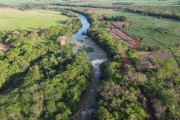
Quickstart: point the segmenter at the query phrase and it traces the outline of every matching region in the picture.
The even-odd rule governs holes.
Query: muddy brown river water
[[[105,51],[98,46],[95,42],[95,41],[83,34],[87,32],[87,31],[90,26],[90,24],[85,16],[84,16],[80,14],[76,14],[81,21],[82,25],[82,26],[78,31],[77,33],[73,34],[71,39],[71,43],[75,44],[75,46],[73,49],[73,51],[74,53],[81,49],[83,49],[83,47],[90,47],[94,49],[94,52],[91,52],[87,53],[87,60],[88,60],[92,63],[93,69],[93,73],[92,78],[86,90],[83,94],[78,105],[79,111],[73,116],[73,120],[92,120],[92,115],[94,111],[95,103],[96,105],[96,100],[97,92],[100,80],[99,81],[100,74],[101,76],[100,64],[106,61],[107,57]]]

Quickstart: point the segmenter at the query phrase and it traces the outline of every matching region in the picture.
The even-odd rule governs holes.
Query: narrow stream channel
[[[85,34],[90,26],[90,24],[88,21],[86,17],[80,14],[76,14],[81,21],[82,25],[82,26],[78,31],[78,32],[72,35],[71,42],[72,43],[76,45],[73,49],[73,51],[74,53],[83,48],[84,47],[90,47],[94,49],[94,52],[87,53],[87,60],[88,60],[92,63],[93,69],[93,73],[92,78],[89,85],[86,90],[82,96],[78,106],[79,110],[75,115],[74,114],[73,120],[90,120],[92,119],[92,115],[96,101],[97,91],[99,84],[100,80],[99,79],[101,72],[100,68],[100,64],[106,61],[107,57],[105,51],[100,48],[92,39],[85,35],[83,35],[84,32]]]

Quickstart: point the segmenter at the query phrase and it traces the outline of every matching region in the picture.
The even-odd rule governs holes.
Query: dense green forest
[[[139,98],[141,97],[139,87],[138,89],[138,84],[134,81],[130,80],[128,77],[129,74],[131,74],[133,68],[130,65],[125,68],[122,69],[124,63],[120,60],[125,57],[126,57],[126,53],[129,51],[126,45],[118,41],[106,31],[101,26],[98,22],[93,15],[89,15],[89,17],[92,22],[94,26],[89,29],[88,34],[89,32],[90,36],[97,40],[96,42],[106,50],[109,54],[110,60],[103,65],[103,71],[102,78],[103,80],[99,89],[99,100],[97,104],[98,107],[96,113],[96,119],[102,120],[106,120],[110,119],[114,120],[125,119],[144,119],[148,117],[147,114],[141,105],[141,102]],[[135,58],[131,57],[133,58],[131,59],[137,59]]]
[[[119,16],[103,19],[101,15],[96,13],[89,13],[75,10],[71,9],[61,9],[61,14],[69,17],[62,25],[52,26],[48,28],[40,28],[37,30],[24,30],[2,31],[0,33],[0,42],[5,45],[9,46],[11,48],[6,52],[0,52],[0,120],[70,120],[79,109],[78,104],[91,79],[93,72],[92,64],[86,58],[87,51],[95,51],[87,48],[76,53],[72,52],[75,45],[70,43],[71,36],[81,27],[81,23],[72,11],[78,12],[86,16],[91,24],[91,25],[87,32],[87,35],[94,40],[100,47],[106,51],[108,58],[101,66],[100,87],[99,85],[96,106],[91,106],[95,110],[93,114],[93,120],[145,120],[151,118],[155,120],[178,120],[180,117],[180,103],[179,94],[180,72],[176,62],[179,61],[172,58],[161,60],[151,59],[151,61],[155,67],[151,68],[139,69],[140,60],[137,54],[139,50],[134,50],[128,47],[125,42],[123,42],[114,37],[107,29],[108,25],[108,21],[125,21],[129,18],[125,16]],[[60,10],[58,7],[51,8],[41,5],[27,5],[22,8],[23,10],[37,8],[45,9]],[[154,13],[155,11],[151,10],[145,11],[143,7],[142,8],[143,14],[147,13],[150,15],[152,14],[156,16],[162,15],[162,13]],[[167,12],[167,18],[171,18],[180,19],[175,15],[168,16]],[[80,7],[99,7],[92,5],[83,5]],[[134,7],[131,12],[139,13],[139,11]],[[178,56],[178,51],[174,48],[171,50],[177,52],[174,56]],[[112,6],[103,6],[100,8],[112,8]],[[55,4],[58,6],[62,4]],[[75,7],[78,5],[71,5]],[[60,43],[64,40],[63,44]],[[63,40],[59,38],[65,38]]]
[[[5,44],[10,44],[11,46],[10,50],[0,55],[0,81],[1,85],[0,98],[0,117],[2,120],[17,119],[25,120],[26,119],[30,120],[41,119],[70,119],[73,113],[77,111],[77,103],[79,100],[82,93],[86,88],[88,84],[88,81],[92,71],[91,64],[86,59],[86,54],[83,52],[79,52],[75,54],[72,53],[72,45],[68,42],[64,45],[63,46],[56,42],[56,38],[59,36],[65,36],[69,39],[72,33],[76,32],[79,27],[81,26],[80,22],[77,18],[67,20],[65,24],[60,26],[53,26],[49,28],[36,31],[21,30],[1,32],[1,41]]]
[[[75,32],[79,27],[81,25],[78,19],[74,20],[68,20],[66,21],[66,25],[62,26],[53,26],[47,29],[41,29],[37,31],[20,30],[10,31],[6,31],[8,32],[3,31],[0,33],[1,39],[1,41],[5,44],[11,45],[11,49],[7,52],[4,54],[2,53],[0,57],[1,62],[0,67],[1,80],[0,81],[0,88],[7,82],[5,81],[13,82],[18,75],[21,76],[21,74],[27,70],[27,68],[31,66],[34,62],[39,60],[42,56],[47,54],[54,50],[58,50],[58,49],[57,45],[58,46],[61,46],[56,43],[56,38],[59,36],[66,36],[70,39],[71,34]]]
[[[148,101],[152,107],[152,111],[154,112],[154,119],[162,120],[163,119],[177,119],[180,117],[179,110],[178,83],[180,82],[179,75],[179,70],[177,66],[176,61],[172,59],[160,61],[154,61],[158,68],[156,69],[150,69],[138,70],[137,65],[138,67],[139,61],[136,52],[126,47],[126,45],[122,43],[115,38],[110,35],[103,27],[105,26],[99,18],[97,14],[93,13],[94,14],[86,14],[92,24],[91,28],[89,29],[88,33],[100,46],[106,50],[108,54],[110,59],[103,65],[102,70],[102,82],[99,88],[99,95],[97,105],[97,109],[96,113],[95,118],[101,120],[106,120],[110,119],[114,120],[125,119],[147,119],[149,115],[148,114],[146,102],[148,99]]]
[[[180,20],[180,10],[179,6],[163,7],[158,6],[160,7],[148,6],[149,7],[145,6],[147,7],[143,6],[137,7],[138,6],[135,6],[131,7],[127,7],[125,10],[129,12],[141,14],[147,15],[154,16],[161,18],[162,17],[172,19]]]

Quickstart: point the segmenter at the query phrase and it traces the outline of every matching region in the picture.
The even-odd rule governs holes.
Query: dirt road
[[[139,49],[141,45],[141,41],[135,39],[129,36],[129,35],[119,28],[118,28],[113,24],[115,23],[110,22],[110,24],[108,28],[108,31],[109,29],[112,35],[113,35],[120,40],[124,41],[126,44],[127,42],[127,45],[131,48],[139,50],[137,49]],[[119,27],[120,25],[121,27],[125,24],[127,23],[124,22],[119,22],[117,23]]]

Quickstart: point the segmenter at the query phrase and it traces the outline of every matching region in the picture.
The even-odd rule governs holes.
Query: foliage
[[[5,120],[10,118],[15,119],[70,119],[71,115],[77,110],[77,102],[79,101],[81,93],[84,91],[88,83],[88,79],[91,72],[91,66],[89,62],[85,60],[86,57],[84,53],[77,53],[76,55],[70,56],[74,59],[68,57],[62,58],[59,57],[59,53],[55,52],[45,56],[40,60],[36,62],[36,65],[29,67],[28,71],[23,76],[18,78],[22,81],[15,89],[11,91],[7,94],[1,95],[0,106],[0,113],[1,119]],[[71,52],[69,51],[61,51],[64,52]]]
[[[6,32],[0,37],[3,38],[3,42],[6,44],[10,44],[12,45],[11,49],[2,56],[0,58],[0,72],[1,76],[0,83],[0,89],[6,82],[7,81],[16,81],[16,76],[20,76],[24,72],[28,69],[27,68],[34,64],[35,61],[37,61],[42,58],[43,55],[48,54],[61,47],[53,40],[55,36],[56,38],[60,35],[64,35],[68,37],[77,30],[80,26],[79,22],[76,18],[76,20],[70,20],[66,23],[68,26],[68,30],[65,26],[53,26],[47,29],[43,29],[39,31],[20,30],[10,31]],[[46,36],[49,38],[44,38],[40,36]],[[69,26],[69,21],[72,24],[70,25]]]
[[[141,48],[143,50],[150,51],[160,49],[165,47],[174,46],[179,44],[179,39],[180,35],[179,30],[180,26],[178,21],[169,20],[165,19],[159,19],[157,18],[144,15],[140,15],[131,13],[117,12],[113,12],[115,13],[107,14],[108,17],[116,16],[120,16],[121,15],[126,16],[128,20],[130,25],[127,26],[124,30],[127,34],[138,40],[140,40],[142,41]]]
[[[179,94],[178,87],[179,89],[178,84],[180,79],[179,74],[179,70],[177,66],[176,61],[172,59],[164,61],[157,61],[159,68],[157,71],[145,72],[146,76],[147,74],[148,81],[145,82],[144,88],[147,94],[151,100],[155,110],[157,119],[161,120],[162,119],[177,119],[180,117],[179,114],[179,103],[178,103],[180,99],[178,95]]]
[[[92,24],[92,26],[88,31],[88,35],[95,40],[97,41],[94,41],[102,47],[100,48],[102,48],[108,53],[109,57],[111,57],[117,60],[120,59],[121,56],[123,56],[127,48],[127,46],[123,43],[120,42],[115,38],[106,31],[104,29],[102,26],[101,27],[98,20],[98,16],[94,13],[92,14],[87,15],[89,19]]]
[[[145,119],[147,118],[147,114],[143,108],[142,108],[140,99],[137,99],[141,97],[141,95],[139,89],[135,81],[134,83],[130,78],[127,78],[128,74],[128,73],[126,73],[126,69],[124,69],[123,73],[120,69],[120,67],[121,65],[117,62],[107,62],[105,66],[106,69],[103,70],[103,75],[104,80],[99,89],[99,94],[98,109],[96,113],[96,115],[97,119],[101,120],[102,119],[106,120],[111,119],[115,120],[124,119],[129,119],[127,120],[134,119]],[[127,69],[127,72],[130,71]],[[105,74],[105,78],[104,76]]]
[[[86,47],[82,49],[85,50],[88,54],[90,52],[94,52],[94,49],[91,47]]]
[[[180,64],[180,46],[175,46],[177,47],[172,47],[171,49],[173,53],[174,53],[178,63]]]
[[[0,56],[0,78],[1,88],[0,95],[1,93],[0,106],[0,115],[2,120],[17,119],[28,119],[32,120],[41,119],[58,119],[67,120],[71,118],[73,114],[77,111],[77,104],[79,101],[81,95],[86,88],[88,84],[88,80],[91,74],[92,70],[91,64],[86,59],[86,54],[83,52],[79,52],[75,54],[72,53],[72,44],[67,44],[62,47],[53,39],[60,35],[65,35],[69,38],[80,26],[80,22],[76,19],[73,20],[69,20],[64,24],[66,25],[54,26],[46,29],[42,29],[38,31],[20,30],[13,31],[9,31],[2,35],[3,41],[4,43],[12,45],[10,49],[6,52]],[[68,29],[65,27],[68,26]]]
[[[180,20],[180,16],[179,11],[180,11],[179,7],[175,6],[171,7],[156,7],[152,6],[146,7],[140,6],[142,7],[136,7],[126,8],[127,11],[130,12],[141,14],[149,15],[159,17],[159,18],[162,17],[172,19]]]
[[[105,16],[104,19],[105,20],[120,21],[123,22],[127,20],[128,19],[124,16],[113,16],[110,18]]]
[[[92,15],[87,15],[90,19],[92,26],[87,33],[103,48],[104,48],[109,55],[110,60],[102,66],[102,74],[101,79],[103,79],[100,88],[99,86],[99,91],[97,107],[95,118],[100,120],[102,119],[106,120],[113,119],[111,120],[128,119],[145,119],[149,118],[145,110],[146,106],[144,106],[145,100],[144,95],[140,92],[143,91],[147,94],[146,100],[147,98],[153,106],[154,111],[157,119],[179,119],[179,103],[178,105],[179,99],[178,94],[179,72],[178,68],[174,60],[156,61],[159,66],[157,70],[153,70],[145,71],[140,73],[134,69],[132,63],[128,63],[121,61],[123,57],[130,59],[133,63],[138,64],[139,61],[137,57],[136,52],[129,49],[125,49],[118,52],[116,44],[117,45],[124,47],[121,43],[115,39],[99,25],[98,19],[92,19]],[[162,34],[167,35],[176,33],[175,31],[160,27],[153,27],[154,31],[159,32],[162,36]],[[142,86],[142,89],[139,87]]]
[[[124,68],[122,71],[120,61],[122,57],[126,56],[126,51],[132,59],[136,58],[136,56],[130,51],[128,53],[127,49],[126,45],[120,42],[115,38],[111,36],[108,32],[103,29],[104,28],[97,25],[99,25],[99,21],[98,20],[94,14],[93,15],[89,14],[91,15],[87,15],[89,19],[92,24],[92,26],[88,31],[88,33],[96,42],[98,44],[104,49],[105,49],[109,56],[109,61],[105,63],[102,67],[102,77],[101,75],[102,82],[99,88],[99,92],[97,108],[95,118],[101,120],[106,120],[113,119],[111,120],[128,119],[145,119],[147,118],[147,114],[144,109],[141,105],[142,104],[140,100],[138,99],[141,95],[140,96],[140,91],[136,82],[136,81],[131,80],[129,76],[132,72],[133,69],[129,68]]]

